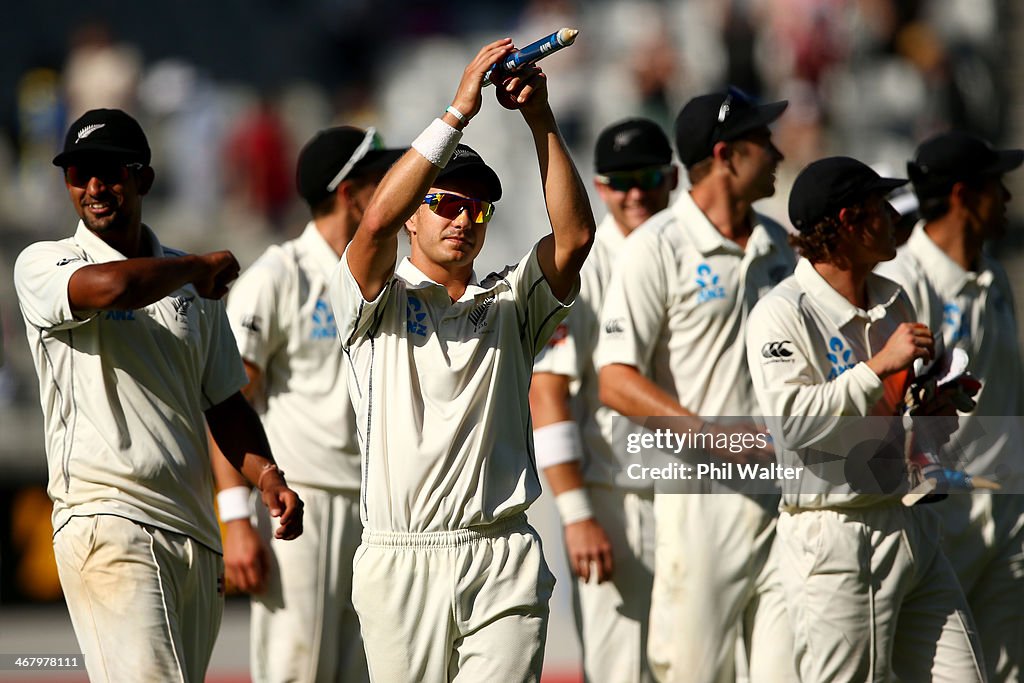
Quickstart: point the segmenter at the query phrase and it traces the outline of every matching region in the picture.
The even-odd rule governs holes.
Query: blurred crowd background
[[[0,602],[59,599],[59,588],[47,572],[50,527],[38,393],[11,281],[14,258],[31,241],[68,237],[76,221],[59,172],[51,163],[69,122],[91,107],[120,107],[137,116],[149,136],[157,182],[144,203],[144,217],[165,244],[195,251],[231,248],[246,268],[267,245],[299,234],[309,216],[293,188],[296,151],[317,129],[334,124],[375,125],[390,146],[406,145],[449,104],[467,62],[482,44],[508,35],[522,46],[567,25],[582,31],[574,46],[545,60],[553,109],[585,180],[592,177],[592,145],[599,130],[624,116],[646,115],[671,128],[676,112],[689,97],[733,84],[766,100],[787,98],[791,105],[774,130],[777,144],[787,158],[780,169],[778,194],[759,208],[785,223],[789,183],[805,164],[826,154],[847,154],[899,174],[919,141],[950,126],[975,131],[1000,146],[1024,147],[1024,6],[1019,0],[537,0],[518,3],[478,0],[425,3],[408,0],[178,0],[168,3],[38,0],[5,7],[4,59],[0,61],[0,306],[8,365],[0,369],[0,551]],[[479,266],[483,272],[516,260],[547,229],[531,138],[518,113],[505,111],[489,96],[464,138],[497,170],[505,185]],[[1019,200],[1010,204],[1014,228],[996,250],[1017,276],[1024,237],[1024,172],[1008,178]],[[595,194],[595,215],[604,216]]]

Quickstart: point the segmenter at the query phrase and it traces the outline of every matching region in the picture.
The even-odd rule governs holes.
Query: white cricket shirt
[[[684,192],[671,207],[655,215],[631,234],[618,257],[619,262],[603,305],[595,363],[598,368],[614,363],[634,366],[688,410],[703,416],[749,416],[758,414],[745,357],[744,332],[749,312],[760,298],[792,272],[796,260],[783,227],[757,214],[752,214],[755,225],[745,249],[723,236],[696,205],[689,192]]]
[[[965,270],[938,247],[926,233],[923,220],[916,225],[907,243],[899,249],[896,259],[879,265],[877,272],[896,281],[905,289],[917,313],[917,320],[927,325],[946,348],[960,347],[970,355],[969,371],[984,384],[975,399],[978,405],[970,415],[981,419],[962,416],[960,429],[951,442],[969,474],[993,477],[1000,465],[1009,467],[1019,475],[1024,475],[1019,459],[1023,439],[1020,416],[1024,414],[1024,379],[1011,286],[1004,270],[997,261],[982,254],[978,273]]]
[[[88,265],[126,259],[80,223],[73,238],[32,244],[21,253],[15,265],[15,283],[39,380],[49,474],[48,492],[54,502],[53,527],[56,532],[72,517],[109,513],[187,535],[219,552],[222,545],[213,504],[213,485],[203,411],[226,400],[247,383],[222,302],[202,299],[190,283],[143,309],[101,311],[82,321],[74,317],[68,297],[68,283],[74,271]],[[154,256],[180,256],[181,252],[161,246],[154,234],[143,226],[143,253]]]
[[[354,490],[360,485],[360,461],[354,414],[348,392],[348,378],[327,285],[340,259],[311,221],[300,237],[278,246],[271,246],[233,286],[227,304],[228,315],[241,356],[262,371],[267,405],[260,413],[275,457],[290,482],[324,488]]]
[[[600,402],[598,376],[593,362],[599,334],[599,317],[606,290],[627,238],[609,214],[598,226],[593,247],[580,273],[581,284],[579,296],[565,319],[558,327],[548,343],[535,360],[534,371],[562,375],[570,378],[570,408],[580,433],[584,454],[581,464],[582,475],[587,484],[613,486],[635,490],[652,490],[654,481],[627,477],[624,471],[629,463],[618,459],[612,446],[612,418],[619,414]]]
[[[371,531],[426,532],[456,530],[489,523],[523,512],[538,496],[541,490],[533,452],[528,396],[534,358],[569,309],[553,296],[538,263],[535,247],[520,263],[478,281],[474,278],[459,301],[452,302],[445,288],[426,277],[405,258],[375,301],[365,301],[344,257],[331,280],[331,295],[339,331],[352,375],[350,387],[356,410],[356,423],[363,457],[361,503],[364,526]]]
[[[801,258],[794,273],[759,302],[750,315],[747,328],[746,353],[757,398],[774,437],[777,461],[783,466],[804,468],[799,479],[783,482],[782,506],[787,508],[860,507],[899,499],[882,494],[860,493],[849,482],[865,473],[847,467],[847,454],[865,439],[865,431],[879,425],[835,418],[894,414],[883,402],[884,384],[865,363],[883,347],[900,323],[915,321],[909,300],[896,283],[871,273],[866,281],[870,306],[866,311],[852,305],[820,276],[810,262]]]

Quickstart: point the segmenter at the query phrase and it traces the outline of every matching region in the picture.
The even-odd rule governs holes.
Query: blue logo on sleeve
[[[832,365],[831,370],[827,376],[827,380],[833,380],[846,371],[854,367],[855,363],[851,363],[852,357],[852,351],[845,347],[843,340],[836,336],[829,340],[829,348],[831,352],[826,354],[828,359]]]
[[[334,315],[332,309],[325,299],[319,298],[316,304],[312,316],[313,328],[311,332],[311,339],[332,339],[337,338],[337,329]]]
[[[698,304],[704,303],[711,300],[718,299],[726,299],[726,293],[724,287],[719,285],[719,276],[713,273],[711,267],[706,263],[700,263],[697,268],[697,276],[695,281],[700,289],[698,296]]]
[[[422,304],[416,297],[409,295],[407,299],[407,333],[421,336],[426,336],[426,326],[424,322],[427,316],[426,312],[422,310]]]

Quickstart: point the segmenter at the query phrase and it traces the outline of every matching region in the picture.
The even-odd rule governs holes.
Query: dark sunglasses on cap
[[[130,174],[140,170],[145,166],[140,163],[131,163],[123,164],[108,162],[93,162],[70,165],[65,168],[65,178],[70,185],[79,188],[85,188],[94,176],[107,184],[124,184],[128,179]]]
[[[494,212],[494,207],[493,203],[479,199],[465,197],[454,194],[442,192],[426,194],[422,203],[427,205],[430,211],[448,220],[456,220],[463,211],[467,212],[473,223],[487,223],[491,218]]]
[[[650,168],[632,171],[613,172],[605,174],[599,174],[595,176],[596,180],[616,191],[625,192],[635,187],[643,191],[655,190],[663,184],[671,171],[672,166],[661,166],[663,167]]]

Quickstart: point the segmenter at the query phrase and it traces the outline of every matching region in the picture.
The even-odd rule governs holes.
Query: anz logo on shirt
[[[968,336],[968,331],[964,318],[962,309],[955,303],[950,302],[943,305],[943,326],[952,330],[951,342],[954,344]]]
[[[317,300],[312,316],[312,329],[310,335],[310,339],[336,339],[338,334],[334,315],[330,306],[325,299],[321,298]]]
[[[711,267],[706,263],[702,263],[697,266],[697,276],[695,281],[700,289],[698,296],[698,304],[717,299],[725,299],[726,295],[725,288],[719,285],[719,276],[713,273]]]
[[[855,363],[851,363],[852,357],[852,351],[848,348],[846,348],[842,339],[836,336],[831,338],[828,343],[830,352],[826,354],[832,366],[832,367],[826,379],[830,381],[837,378],[846,371],[854,367]]]
[[[406,325],[408,333],[419,336],[426,336],[427,329],[424,322],[428,314],[423,309],[423,304],[415,297],[410,294],[407,298],[407,318]]]
[[[118,322],[133,321],[136,319],[134,310],[107,310],[104,314],[104,320],[109,320]]]

